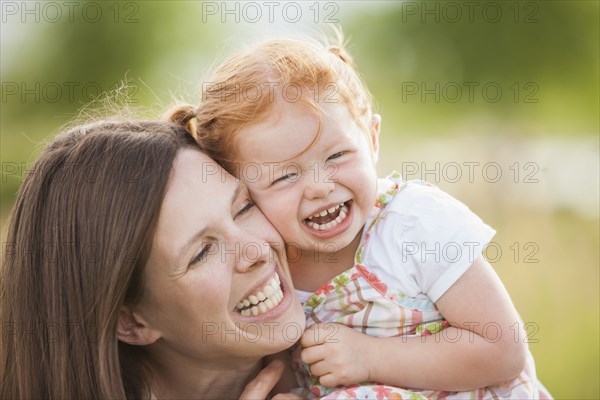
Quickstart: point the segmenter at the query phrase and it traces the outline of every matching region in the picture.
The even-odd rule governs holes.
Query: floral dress
[[[433,335],[449,326],[430,298],[412,297],[393,289],[374,272],[365,262],[365,255],[368,251],[372,242],[380,239],[372,236],[376,233],[375,227],[385,218],[385,210],[388,203],[402,192],[408,183],[402,181],[399,174],[394,173],[388,177],[392,182],[391,187],[379,195],[375,205],[377,209],[371,222],[355,255],[355,265],[332,279],[317,290],[304,304],[304,310],[307,317],[307,327],[315,323],[338,323],[351,327],[360,332],[376,337]],[[344,387],[328,388],[320,385],[318,379],[310,373],[310,368],[299,359],[299,348],[294,353],[294,361],[298,378],[303,388],[309,389],[303,393],[309,396],[327,399],[500,399],[508,398],[519,399],[551,398],[542,385],[538,383],[532,358],[530,354],[526,369],[514,379],[501,385],[465,392],[454,392],[423,390],[414,390],[383,385],[375,382],[369,382]],[[412,182],[411,184],[430,185],[425,182]]]

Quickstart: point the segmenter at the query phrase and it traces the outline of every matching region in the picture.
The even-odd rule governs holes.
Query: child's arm
[[[357,332],[345,326],[338,326],[339,330],[333,334],[331,327],[321,325],[307,331],[302,339],[302,358],[325,386],[356,383],[369,380],[395,386],[436,390],[457,391],[471,390],[503,382],[515,377],[524,369],[527,349],[520,319],[504,287],[490,265],[480,256],[436,303],[440,312],[451,325],[443,331],[430,336],[375,338]],[[323,330],[316,336],[314,330]]]

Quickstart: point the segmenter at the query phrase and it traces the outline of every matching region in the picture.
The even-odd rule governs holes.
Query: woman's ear
[[[379,145],[379,136],[381,124],[381,116],[378,114],[374,114],[371,118],[371,123],[369,131],[370,131],[370,136],[373,148],[373,158],[376,163],[378,159]]]
[[[147,322],[138,314],[132,311],[130,307],[126,306],[121,306],[118,323],[118,339],[122,342],[132,345],[148,345],[153,343],[161,337],[161,333],[151,328]]]

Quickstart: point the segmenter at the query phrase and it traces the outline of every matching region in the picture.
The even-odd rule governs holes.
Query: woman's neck
[[[201,365],[184,361],[177,357],[169,357],[160,361],[151,362],[151,370],[153,375],[151,385],[153,395],[156,399],[179,398],[217,398],[221,399],[238,398],[247,384],[257,375],[261,368],[262,362],[260,358],[254,359],[238,360],[237,366],[231,359],[230,364],[222,362],[216,363],[206,362]]]

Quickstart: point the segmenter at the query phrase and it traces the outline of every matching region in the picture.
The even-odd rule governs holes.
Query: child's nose
[[[324,180],[318,181],[311,181],[306,184],[305,193],[306,198],[311,199],[315,199],[327,197],[335,188],[335,184],[327,178],[322,179]]]

